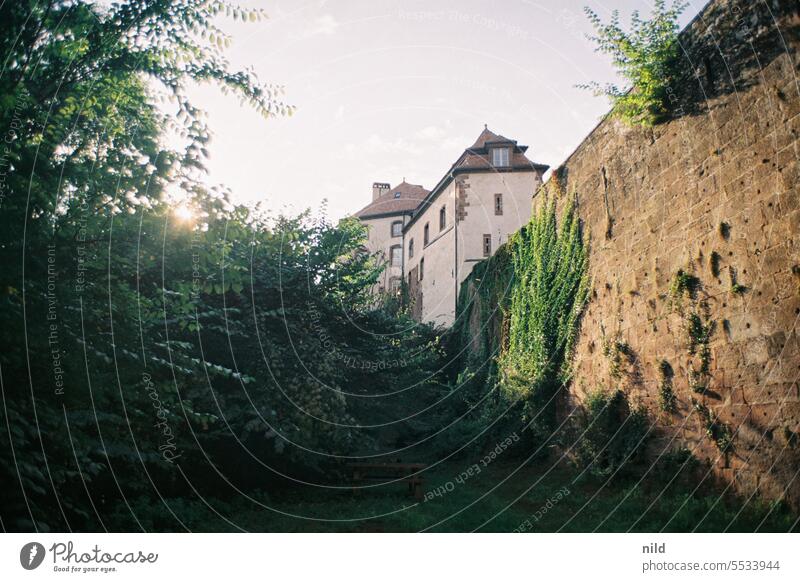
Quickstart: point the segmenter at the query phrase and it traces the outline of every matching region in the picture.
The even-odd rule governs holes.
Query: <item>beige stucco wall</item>
[[[459,175],[414,222],[405,234],[405,276],[415,276],[421,259],[425,260],[424,276],[418,287],[422,297],[419,316],[422,321],[444,326],[453,324],[457,294],[461,283],[469,274],[476,262],[483,259],[483,234],[492,234],[492,254],[512,234],[529,220],[532,196],[541,184],[541,176],[535,171],[517,171],[513,172],[478,172]],[[497,193],[503,194],[503,215],[495,215],[493,196]],[[439,227],[439,213],[442,206],[446,206],[447,224],[442,231]],[[427,222],[430,226],[430,240],[427,246],[422,245],[424,226]],[[455,224],[456,197],[461,200],[462,220]],[[408,244],[413,237],[415,244],[414,257],[408,257]]]
[[[423,279],[418,287],[422,293],[422,309],[420,315],[422,321],[445,325],[451,324],[455,301],[454,272],[455,243],[454,242],[455,186],[452,181],[429,207],[417,217],[406,233],[405,239],[406,263],[405,269],[406,275],[419,266],[420,260],[424,257],[425,263]],[[447,223],[442,231],[439,227],[439,213],[442,206],[446,206]],[[424,226],[427,222],[430,226],[430,236],[428,245],[424,245]],[[415,251],[413,257],[408,257],[408,243],[414,238]]]
[[[378,292],[388,290],[391,278],[396,276],[402,280],[404,270],[402,266],[394,267],[389,263],[390,257],[390,248],[395,245],[403,245],[403,236],[391,237],[391,224],[396,221],[402,221],[405,226],[409,219],[408,215],[395,215],[387,217],[361,219],[368,228],[368,235],[367,248],[371,253],[378,252],[388,264],[383,272],[376,288]]]
[[[492,238],[492,254],[530,219],[532,197],[541,184],[541,178],[537,172],[517,172],[499,173],[478,173],[465,176],[463,183],[466,201],[464,218],[459,224],[458,234],[459,276],[459,285],[470,273],[475,262],[483,260],[483,234],[489,234]],[[503,215],[495,215],[494,199],[496,193],[503,194]]]

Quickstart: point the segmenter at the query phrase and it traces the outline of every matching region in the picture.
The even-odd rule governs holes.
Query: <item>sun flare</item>
[[[188,222],[192,221],[195,217],[195,213],[189,206],[185,205],[181,205],[175,208],[174,213],[177,219],[183,222]]]

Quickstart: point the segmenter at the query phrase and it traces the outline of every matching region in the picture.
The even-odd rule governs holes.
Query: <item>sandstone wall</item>
[[[558,180],[567,194],[577,196],[580,214],[591,237],[591,273],[595,289],[583,321],[576,352],[576,376],[570,393],[578,403],[592,388],[619,386],[648,407],[659,428],[652,455],[683,445],[711,463],[712,471],[745,495],[757,491],[763,496],[800,505],[800,258],[800,204],[798,188],[800,112],[798,4],[796,0],[713,0],[681,36],[686,77],[675,92],[677,118],[651,129],[631,128],[613,119],[604,119],[568,159],[543,190],[553,191]],[[699,368],[698,356],[687,349],[686,313],[705,307],[715,327],[710,340],[710,380],[705,394],[690,389],[690,370]],[[705,424],[692,399],[717,415],[734,433],[734,451],[724,455],[705,433]],[[679,268],[699,278],[697,301],[687,300],[682,316],[669,299],[670,282]],[[674,371],[673,388],[678,400],[676,413],[659,411],[659,362],[666,359]],[[614,378],[603,348],[604,338],[628,344],[621,377]],[[542,191],[533,202],[541,203]]]

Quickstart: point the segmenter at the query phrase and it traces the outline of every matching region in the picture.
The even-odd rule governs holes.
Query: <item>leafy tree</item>
[[[4,529],[102,529],[107,509],[142,494],[153,498],[186,492],[194,463],[213,473],[249,435],[269,433],[272,456],[291,458],[301,446],[319,446],[322,452],[341,450],[350,436],[335,425],[344,418],[346,406],[339,390],[343,376],[335,364],[318,356],[306,334],[295,340],[295,359],[289,357],[284,337],[303,328],[304,301],[361,307],[376,274],[372,259],[359,252],[364,234],[352,222],[334,226],[304,217],[268,222],[243,208],[233,207],[224,191],[204,187],[202,180],[209,134],[201,113],[185,98],[188,83],[213,81],[268,116],[292,112],[277,99],[281,88],[260,83],[252,71],[232,71],[222,55],[229,38],[214,24],[222,14],[253,21],[261,15],[224,2],[132,0],[107,6],[75,0],[3,3],[0,41],[6,66],[0,81],[0,120],[3,131],[1,240],[0,368],[5,426],[0,437],[0,472],[8,488],[0,512]],[[177,222],[166,193],[181,190],[196,215],[192,225]],[[300,382],[301,362],[313,362],[315,376],[334,387],[321,396],[308,395],[316,389]],[[183,150],[164,147],[165,131],[174,131],[186,138]],[[326,430],[303,430],[312,404]],[[299,445],[282,455],[278,434],[290,435]],[[296,407],[289,407],[277,386],[299,393]],[[234,355],[238,346],[250,348],[244,365]],[[263,343],[253,341],[254,324],[263,325]],[[164,98],[176,108],[170,115],[155,104]],[[208,486],[225,486],[223,477],[206,480]],[[260,393],[249,402],[245,386]]]
[[[651,18],[643,20],[637,10],[632,13],[629,32],[622,28],[618,11],[613,11],[610,22],[604,23],[597,13],[586,6],[584,10],[596,32],[595,36],[588,37],[597,45],[595,51],[610,55],[617,71],[630,85],[622,87],[612,83],[602,86],[595,82],[578,86],[593,90],[596,95],[605,95],[611,99],[614,114],[633,124],[651,125],[663,120],[670,110],[670,89],[675,82],[680,61],[678,37],[678,19],[688,4],[682,0],[673,0],[668,9],[665,0],[655,0]]]

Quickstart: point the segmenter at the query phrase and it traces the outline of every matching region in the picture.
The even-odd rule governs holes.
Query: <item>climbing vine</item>
[[[672,384],[672,379],[674,372],[671,366],[667,360],[662,360],[659,364],[659,372],[661,378],[659,388],[659,407],[663,412],[672,413],[677,410],[677,398],[674,392]]]
[[[733,435],[730,426],[720,420],[714,412],[705,405],[692,398],[693,407],[700,417],[707,437],[714,443],[721,452],[726,453],[732,448],[733,442]]]
[[[504,321],[506,321],[513,279],[513,268],[510,245],[503,245],[489,258],[475,265],[470,276],[461,284],[456,311],[456,320],[450,331],[449,338],[454,357],[458,364],[457,369],[471,373],[483,367],[488,375],[487,382],[496,378],[496,371],[493,363],[500,350],[503,341]]]
[[[588,246],[584,241],[582,230],[572,201],[566,204],[559,225],[557,220],[555,200],[549,199],[544,202],[526,227],[515,235],[510,244],[515,278],[509,308],[509,325],[507,345],[498,361],[501,374],[501,388],[507,397],[524,402],[527,414],[537,414],[547,424],[552,408],[553,397],[561,385],[569,376],[569,355],[574,344],[579,320],[588,297],[590,285],[588,274]]]
[[[624,365],[630,362],[632,355],[632,351],[630,347],[622,338],[619,331],[614,338],[610,338],[605,334],[605,330],[601,326],[602,340],[602,352],[609,364],[609,374],[612,380],[619,380],[623,377],[625,370]]]

